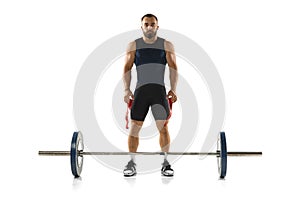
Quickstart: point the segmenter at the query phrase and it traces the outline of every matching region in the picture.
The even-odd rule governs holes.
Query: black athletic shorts
[[[145,118],[148,112],[150,106],[151,106],[151,110],[154,118],[156,120],[166,120],[169,115],[170,111],[169,108],[169,104],[167,98],[166,90],[164,86],[157,84],[147,84],[143,86],[142,86],[135,90],[134,95],[134,99],[133,104],[131,110],[131,119],[133,120],[144,121]]]

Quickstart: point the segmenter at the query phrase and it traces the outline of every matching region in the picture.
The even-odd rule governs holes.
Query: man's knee
[[[131,120],[131,124],[133,125],[142,127],[143,123],[143,121]]]
[[[139,132],[142,127],[143,123],[143,121],[131,120],[131,128],[129,132],[129,136],[137,137],[139,136]]]
[[[169,121],[163,120],[156,120],[156,125],[159,131],[162,132],[166,132],[168,129],[167,122]]]

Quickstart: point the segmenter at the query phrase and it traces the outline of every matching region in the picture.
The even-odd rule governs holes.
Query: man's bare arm
[[[132,69],[135,57],[135,53],[136,45],[134,40],[133,42],[129,43],[129,44],[126,51],[125,62],[123,73],[124,93],[125,91],[124,100],[128,104],[130,96],[132,99],[133,97],[133,95],[130,89],[131,77],[131,69]]]
[[[168,41],[165,41],[165,45],[166,57],[169,68],[171,91],[170,89],[169,93],[167,94],[172,96],[172,100],[174,103],[177,99],[176,94],[176,90],[178,79],[178,73],[176,61],[176,57],[174,47],[172,43]]]

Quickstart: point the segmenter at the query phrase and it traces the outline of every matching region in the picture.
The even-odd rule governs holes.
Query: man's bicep
[[[176,57],[176,56],[173,44],[171,42],[167,41],[165,41],[165,46],[166,56],[167,62],[169,67],[177,70]]]
[[[167,62],[169,67],[177,70],[176,57],[175,53],[172,53],[168,52],[166,58],[167,58]]]
[[[125,72],[130,71],[133,66],[135,57],[135,42],[130,42],[128,46],[126,52],[125,58],[124,73],[127,73]]]
[[[126,53],[125,59],[124,72],[130,71],[133,66],[134,62],[134,56],[132,52],[128,52],[130,53]]]

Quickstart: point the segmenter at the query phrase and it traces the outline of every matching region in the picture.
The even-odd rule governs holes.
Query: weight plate
[[[226,175],[227,167],[227,148],[226,141],[225,132],[220,132],[220,134],[218,139],[217,148],[217,152],[220,154],[217,156],[218,164],[218,169],[220,177],[220,179],[224,179]]]
[[[83,155],[80,154],[80,152],[83,152],[84,147],[83,142],[83,138],[81,132],[74,132],[73,135],[71,145],[70,157],[71,159],[71,167],[72,173],[76,179],[77,178],[80,176],[82,170],[83,164]]]

